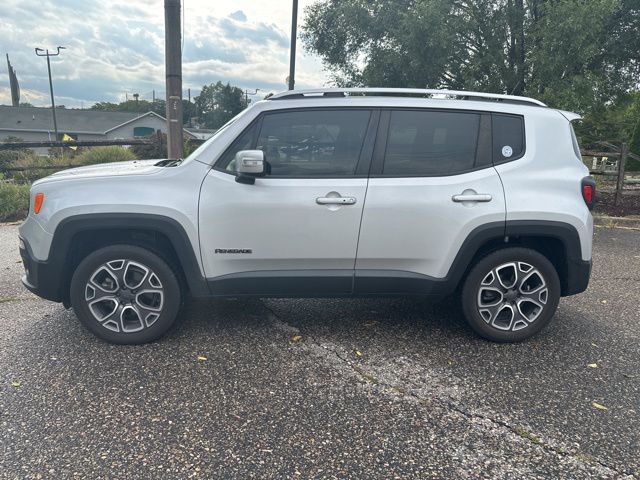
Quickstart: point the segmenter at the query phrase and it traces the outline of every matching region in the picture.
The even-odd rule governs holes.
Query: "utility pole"
[[[255,91],[256,92],[250,93],[248,89],[245,89],[244,94],[245,92],[245,107],[248,107],[249,105],[249,95],[255,95],[262,89],[256,88]]]
[[[295,77],[296,55],[297,33],[298,4],[298,0],[293,0],[292,13],[292,24],[291,37],[290,60],[290,70],[288,79],[289,81],[288,90],[294,90],[295,84]]]
[[[62,46],[58,46],[56,53],[49,53],[49,50],[44,50],[40,48],[35,48],[35,52],[37,56],[43,56],[47,58],[47,63],[49,82],[51,99],[54,128],[55,133],[56,141],[60,140],[58,132],[55,105],[54,94],[53,90],[51,70],[50,63],[50,56],[58,56],[61,50],[66,48]]]
[[[178,159],[182,156],[183,144],[182,115],[182,69],[180,11],[180,0],[164,0],[165,12],[165,53],[166,75],[166,111],[168,139],[168,159]]]

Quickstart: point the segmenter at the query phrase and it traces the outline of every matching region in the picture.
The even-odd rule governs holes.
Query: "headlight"
[[[23,250],[26,250],[26,245],[23,239],[19,237],[19,248]]]

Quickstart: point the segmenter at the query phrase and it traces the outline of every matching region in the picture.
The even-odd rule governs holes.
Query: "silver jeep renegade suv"
[[[591,268],[593,224],[590,212],[596,187],[582,161],[571,122],[579,117],[528,98],[467,92],[378,89],[329,89],[276,94],[241,113],[183,161],[136,161],[79,168],[56,173],[32,185],[30,214],[20,229],[20,248],[26,272],[24,286],[44,298],[72,306],[79,320],[98,337],[113,343],[141,343],[157,339],[172,326],[185,296],[327,297],[413,295],[441,297],[459,292],[467,322],[481,337],[500,342],[522,341],[540,331],[552,319],[560,298],[586,290]]]

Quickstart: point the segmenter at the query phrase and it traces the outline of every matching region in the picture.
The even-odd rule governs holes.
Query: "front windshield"
[[[249,111],[252,107],[249,107],[238,114],[217,130],[213,136],[204,142],[185,159],[185,162],[197,159],[208,147],[214,141],[225,131],[234,123]]]

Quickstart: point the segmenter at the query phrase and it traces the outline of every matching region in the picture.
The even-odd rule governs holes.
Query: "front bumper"
[[[33,293],[45,299],[57,302],[63,302],[63,297],[61,289],[62,279],[62,272],[47,262],[41,262],[36,260],[31,251],[29,244],[22,238],[20,238],[20,253],[25,271],[21,279],[24,286]]]

